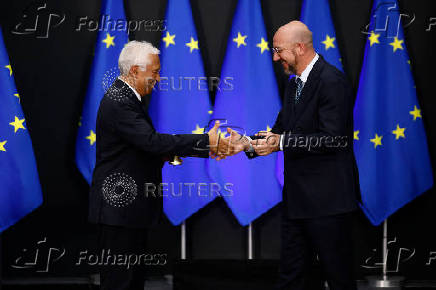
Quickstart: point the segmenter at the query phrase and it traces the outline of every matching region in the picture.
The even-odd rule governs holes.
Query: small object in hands
[[[183,161],[179,156],[174,156],[174,159],[168,163],[172,164],[170,165],[176,166],[180,165],[184,162]]]

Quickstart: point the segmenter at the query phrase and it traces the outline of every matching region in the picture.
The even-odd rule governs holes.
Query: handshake
[[[242,136],[237,132],[228,127],[226,132],[230,135],[224,138],[219,131],[220,122],[216,121],[213,128],[207,133],[209,136],[210,155],[212,159],[221,160],[227,158],[228,156],[232,156],[242,151],[249,152],[254,152],[260,156],[265,156],[280,150],[280,135],[265,131],[260,131],[251,138],[244,135]]]

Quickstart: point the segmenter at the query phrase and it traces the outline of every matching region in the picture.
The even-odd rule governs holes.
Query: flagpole
[[[184,220],[183,223],[181,225],[181,260],[186,260],[186,223]]]
[[[373,288],[390,288],[401,289],[404,281],[404,277],[398,276],[388,277],[387,273],[388,253],[388,219],[385,219],[383,223],[383,228],[382,251],[382,277],[378,276],[371,276],[367,277],[368,282],[368,286],[372,289]]]
[[[248,260],[252,260],[254,259],[253,246],[253,229],[252,224],[251,222],[248,226],[248,232],[247,230],[248,238],[248,256]]]
[[[2,235],[0,232],[0,290],[2,289],[3,274],[2,269],[2,260],[3,262],[2,255],[3,251],[1,250],[3,249],[2,242]]]
[[[382,247],[383,263],[383,274],[382,272],[383,277],[383,281],[387,281],[387,244],[388,242],[387,235],[388,219],[385,219],[383,223],[383,243]]]

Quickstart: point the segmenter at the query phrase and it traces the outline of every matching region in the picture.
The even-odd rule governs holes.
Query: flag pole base
[[[382,288],[387,288],[402,289],[402,287],[404,283],[404,277],[400,276],[387,277],[379,276],[367,276],[366,279],[370,288],[370,289],[375,288],[375,289]]]

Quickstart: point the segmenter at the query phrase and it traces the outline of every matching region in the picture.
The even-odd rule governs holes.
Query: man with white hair
[[[161,170],[165,160],[169,160],[176,156],[192,156],[208,158],[210,150],[214,148],[218,138],[217,130],[219,121],[208,134],[186,134],[182,135],[162,134],[156,132],[147,111],[148,100],[154,86],[160,79],[160,71],[159,50],[146,42],[131,41],[125,45],[119,57],[119,67],[121,74],[107,91],[100,103],[96,125],[96,161],[90,193],[89,214],[90,222],[98,224],[100,229],[100,244],[102,248],[101,275],[101,289],[114,289],[118,290],[129,289],[144,289],[145,271],[147,266],[165,263],[166,258],[147,255],[146,249],[147,229],[157,224],[162,214]]]

